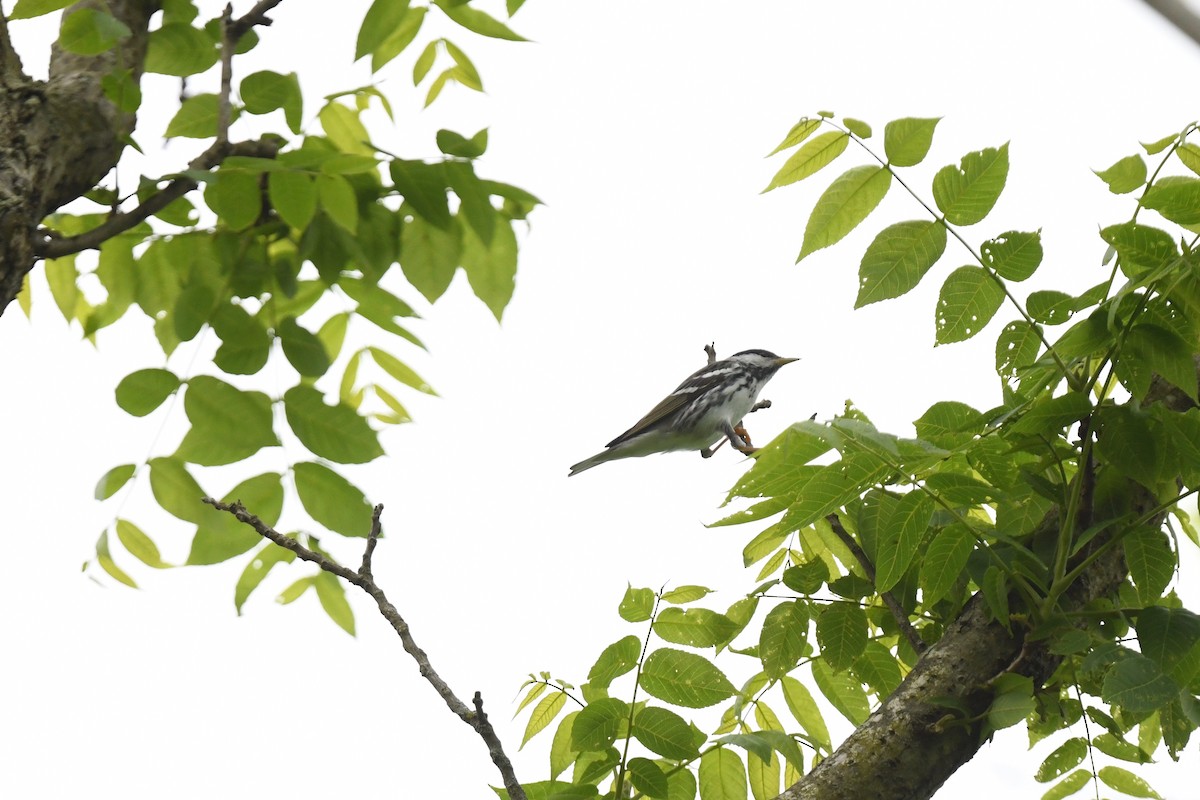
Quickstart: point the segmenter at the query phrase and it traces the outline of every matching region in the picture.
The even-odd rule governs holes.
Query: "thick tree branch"
[[[172,202],[198,187],[198,183],[190,177],[180,176],[130,211],[113,215],[96,227],[76,236],[60,238],[45,230],[35,245],[35,253],[42,258],[56,258],[98,247],[106,241],[135,226],[163,209]],[[230,156],[274,158],[281,143],[271,137],[232,144],[217,142],[187,165],[187,171],[208,171]]]
[[[2,9],[0,9],[0,88],[5,90],[14,85],[19,85],[27,80],[19,57],[12,45],[8,29],[8,23]]]
[[[374,599],[382,615],[398,634],[405,650],[417,663],[420,673],[434,688],[453,713],[473,728],[484,741],[491,757],[501,774],[511,800],[526,800],[526,796],[499,739],[483,711],[483,702],[480,693],[473,695],[474,710],[461,701],[433,668],[427,655],[416,643],[407,624],[375,581],[371,572],[371,559],[381,531],[380,522],[383,506],[378,504],[373,511],[372,524],[360,569],[356,571],[343,566],[322,554],[306,548],[297,541],[278,532],[248,511],[240,502],[226,503],[207,497],[202,502],[231,514],[242,523],[251,527],[263,537],[293,552],[301,559],[316,564],[320,569],[333,574],[362,589]]]
[[[1145,3],[1174,25],[1179,30],[1198,44],[1200,44],[1200,18],[1181,0],[1144,0]]]
[[[912,625],[908,615],[890,591],[882,592],[880,596],[891,613],[899,628],[916,653],[922,654],[928,646],[921,638],[919,634]],[[866,554],[842,524],[837,514],[830,514],[826,519],[830,524],[834,533],[848,548],[862,567],[867,578],[873,585],[875,581],[875,571],[874,566]]]

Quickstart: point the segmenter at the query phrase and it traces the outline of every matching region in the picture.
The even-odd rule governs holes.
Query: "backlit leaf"
[[[289,424],[297,437],[314,454],[338,463],[365,463],[383,454],[376,432],[370,428],[366,420],[349,407],[340,403],[333,406],[326,405],[320,392],[312,387],[301,385],[289,389],[284,396],[284,407]]]
[[[149,368],[136,371],[126,376],[118,384],[116,390],[116,401],[119,407],[134,416],[145,416],[159,407],[180,385],[179,379],[169,370]]]
[[[985,269],[973,266],[963,266],[953,271],[942,286],[938,299],[936,317],[936,342],[942,344],[963,341],[975,335],[990,321],[1004,300],[1004,290]]]
[[[342,476],[322,464],[314,462],[304,462],[293,465],[294,478],[298,496],[307,513],[315,520],[329,530],[351,537],[365,537],[370,533],[372,522],[372,508],[361,491]]]
[[[794,183],[814,174],[837,158],[847,147],[849,140],[848,135],[840,131],[831,131],[813,138],[791,156],[786,161],[763,192]],[[821,124],[814,119],[811,123],[813,131]],[[775,152],[785,148],[787,138]],[[807,132],[796,143],[807,137]]]
[[[1005,185],[1008,171],[1008,143],[998,148],[990,148],[966,154],[958,166],[949,165],[941,169],[934,178],[933,191],[935,202],[950,224],[964,226],[975,224],[984,219],[994,206]]]
[[[802,248],[797,258],[798,262],[811,253],[840,241],[872,212],[883,199],[891,185],[891,173],[879,166],[861,166],[850,169],[834,180],[818,200],[806,226]]]
[[[941,258],[946,246],[946,228],[938,221],[925,222],[911,221],[892,224],[879,233],[867,248],[859,267],[859,290],[855,305],[856,309],[875,302],[900,296],[915,288],[926,272]]]
[[[264,393],[242,391],[216,378],[202,375],[190,379],[184,398],[184,408],[191,425],[176,453],[177,457],[187,462],[211,466],[232,463],[249,457],[263,447],[279,444],[273,430],[272,403]]]
[[[640,678],[641,685],[650,695],[670,703],[690,708],[704,708],[722,701],[736,693],[736,689],[719,669],[702,656],[669,648],[662,648],[651,653],[646,659]]]
[[[897,167],[914,166],[924,159],[930,148],[935,128],[941,118],[903,118],[886,123],[884,135],[885,154],[890,164]]]

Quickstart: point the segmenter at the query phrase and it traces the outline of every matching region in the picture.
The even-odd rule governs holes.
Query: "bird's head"
[[[796,358],[780,357],[770,351],[759,349],[752,349],[739,352],[733,355],[729,360],[738,363],[743,364],[758,371],[766,370],[772,372],[789,363],[800,360]]]

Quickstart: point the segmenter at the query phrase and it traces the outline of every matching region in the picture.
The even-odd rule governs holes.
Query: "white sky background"
[[[643,631],[615,615],[624,586],[697,583],[728,588],[710,606],[722,608],[754,585],[739,556],[754,527],[704,529],[746,463],[726,448],[710,461],[683,454],[617,462],[567,481],[567,465],[594,453],[703,362],[702,345],[715,340],[720,356],[755,346],[804,359],[779,374],[765,393],[775,407],[750,419],[761,443],[796,419],[831,417],[849,397],[882,429],[902,434],[935,399],[959,399],[985,409],[999,402],[990,353],[1009,309],[972,342],[933,349],[933,306],[940,280],[968,257],[953,248],[918,291],[854,313],[857,261],[874,230],[922,212],[897,186],[859,233],[794,267],[807,212],[836,171],[865,161],[855,154],[802,185],[759,196],[782,159],[762,159],[800,116],[826,108],[873,123],[880,148],[883,122],[901,116],[942,116],[929,162],[910,181],[924,195],[934,171],[971,150],[1012,141],[1009,184],[993,217],[965,233],[973,244],[1008,229],[1043,229],[1046,263],[1028,287],[1080,290],[1100,280],[1098,226],[1127,218],[1132,201],[1112,198],[1092,173],[1197,117],[1194,93],[1200,50],[1138,2],[852,3],[530,2],[511,24],[536,44],[494,42],[439,26],[471,55],[484,77],[486,97],[454,87],[428,112],[409,78],[416,47],[380,73],[399,122],[373,118],[378,145],[408,157],[434,157],[433,131],[492,129],[480,174],[526,187],[545,200],[522,247],[517,293],[500,327],[458,278],[449,295],[414,326],[430,353],[392,347],[439,390],[442,399],[405,398],[418,421],[383,435],[389,457],[351,477],[387,508],[375,572],[441,674],[464,700],[479,689],[524,781],[547,778],[548,733],[516,753],[526,718],[509,723],[515,690],[527,673],[545,669],[578,685],[605,644]],[[30,798],[117,794],[128,798],[275,797],[489,797],[498,777],[475,733],[449,714],[365,597],[354,597],[360,637],[351,639],[327,621],[311,594],[287,608],[272,597],[303,570],[271,578],[235,618],[232,586],[243,564],[156,573],[124,558],[143,591],[89,581],[77,569],[119,509],[155,537],[169,560],[186,557],[188,527],[154,512],[147,480],[103,505],[90,499],[96,479],[111,466],[171,452],[179,439],[182,407],[137,421],[117,409],[111,389],[126,372],[163,363],[142,319],[102,332],[97,352],[62,322],[37,271],[32,326],[13,305],[0,321],[0,362],[6,419],[3,511],[7,569],[1,585],[0,796]],[[368,83],[367,68],[349,63],[365,1],[331,5],[285,0],[239,77],[261,67],[301,74],[310,129],[322,94]],[[938,796],[1040,797],[1030,774],[1061,737],[1026,756],[1023,728],[1002,732]],[[164,107],[143,110],[150,173],[174,170],[190,156],[190,142],[160,147],[156,134],[174,111],[172,83],[155,78]],[[1187,764],[1148,768],[1144,773],[1167,798],[1189,797],[1197,761],[1194,741]],[[51,30],[41,23],[17,22],[11,32],[32,71]],[[247,473],[199,474],[205,489],[220,495]],[[278,471],[306,455],[274,448],[260,463]],[[167,366],[186,374],[193,350],[185,344]],[[324,540],[348,564],[360,554],[330,537]],[[736,684],[751,673],[736,659],[726,664]],[[277,395],[291,380],[284,367],[274,384]]]

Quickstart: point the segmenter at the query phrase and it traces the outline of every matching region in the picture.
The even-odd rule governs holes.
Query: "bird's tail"
[[[605,450],[570,467],[569,477],[606,462],[622,456],[610,449]]]

